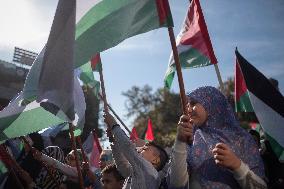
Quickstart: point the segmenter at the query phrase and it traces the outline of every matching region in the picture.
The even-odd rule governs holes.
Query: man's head
[[[148,142],[150,143],[146,143],[144,146],[137,148],[138,153],[140,153],[144,159],[145,159],[151,163],[157,170],[158,171],[162,170],[165,165],[169,159],[167,154],[165,150],[161,147],[153,142]]]
[[[277,89],[279,92],[279,88],[278,84],[279,86],[278,80],[277,80],[273,78],[269,78],[270,83],[274,86],[272,87],[276,87],[274,88]]]
[[[99,164],[101,170],[105,168],[106,166],[113,163],[112,151],[108,149],[106,149],[102,151],[100,155],[100,159]]]
[[[118,171],[115,165],[116,164],[111,164],[107,166],[102,170],[102,176],[101,180],[103,189],[121,189],[123,187],[124,179]]]

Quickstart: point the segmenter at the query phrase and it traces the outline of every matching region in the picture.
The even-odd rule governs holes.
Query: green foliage
[[[126,92],[122,94],[127,97],[126,106],[128,112],[127,117],[135,116],[134,122],[134,126],[136,127],[138,134],[140,138],[144,139],[145,134],[147,127],[149,117],[152,120],[154,136],[157,143],[165,147],[173,144],[176,134],[176,129],[179,118],[181,114],[181,108],[179,95],[171,92],[165,89],[159,89],[155,92],[152,92],[152,87],[146,85],[142,88],[135,86]]]

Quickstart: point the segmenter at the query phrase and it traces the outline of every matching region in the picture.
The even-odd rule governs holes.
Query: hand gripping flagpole
[[[78,154],[76,146],[76,143],[74,135],[74,127],[72,123],[69,123],[69,130],[71,138],[72,149],[73,149],[75,157],[77,172],[78,172],[78,176],[79,182],[81,189],[84,189],[84,183],[82,173],[79,162]]]
[[[109,109],[119,121],[124,127],[126,131],[130,134],[131,134],[131,131],[129,129],[121,119],[116,113],[113,109],[108,103],[107,105]],[[99,96],[103,101],[103,98],[101,94],[99,92]]]
[[[188,111],[186,107],[187,103],[187,98],[185,92],[183,78],[181,69],[181,65],[179,59],[178,52],[176,44],[174,32],[172,27],[169,26],[168,29],[169,36],[173,53],[173,55],[175,63],[178,79],[178,81],[179,85],[181,102],[182,106],[183,114],[187,115],[188,113]],[[165,0],[165,1],[163,4],[163,8],[166,13],[167,9],[171,9],[170,8],[168,1],[169,0]],[[188,143],[190,143],[192,139],[188,139]],[[166,6],[168,7],[165,7]]]
[[[83,149],[81,138],[82,137],[78,136],[76,138],[79,146],[81,150],[82,154],[82,157],[84,162],[88,163],[88,160],[84,150]]]

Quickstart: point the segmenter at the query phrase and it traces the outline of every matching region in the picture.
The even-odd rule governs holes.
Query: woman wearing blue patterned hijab
[[[185,174],[181,174],[183,165],[183,151],[186,151],[187,158],[184,163],[187,163],[188,171],[190,179],[187,182],[188,185],[195,188],[220,188],[265,188],[267,184],[262,180],[264,177],[264,167],[257,146],[255,142],[248,132],[241,128],[230,105],[223,94],[214,87],[201,87],[188,94],[188,115],[183,115],[179,122],[177,139],[175,144],[173,156],[173,163],[170,177],[178,178],[174,180],[171,178],[172,186],[183,188],[181,183],[187,183],[183,179]],[[186,144],[180,139],[182,135],[191,137],[192,143]]]

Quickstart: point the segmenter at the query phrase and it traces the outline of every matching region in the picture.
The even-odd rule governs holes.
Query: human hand
[[[107,136],[108,137],[110,142],[115,142],[114,137],[111,131],[111,129],[109,126],[106,130]]]
[[[109,112],[105,112],[104,110],[103,118],[104,116],[104,121],[107,125],[107,126],[111,128],[113,125],[117,124],[116,120],[114,118]]]
[[[215,163],[218,165],[224,166],[224,167],[228,168],[233,171],[239,168],[241,164],[241,162],[240,160],[232,151],[226,144],[222,143],[218,143],[212,151],[214,155]]]
[[[25,171],[25,170],[21,168],[21,169],[17,171],[19,175],[20,178],[28,185],[32,183],[33,183],[33,179],[32,178],[29,174],[29,173]]]
[[[82,162],[82,166],[81,164],[83,170],[88,171],[89,169],[89,163],[87,162]]]
[[[180,118],[178,125],[177,132],[177,139],[180,141],[185,142],[192,141],[193,135],[193,126],[188,115],[182,115]]]
[[[41,152],[36,149],[32,147],[32,149],[31,149],[34,159],[39,160],[41,160],[42,155]]]

